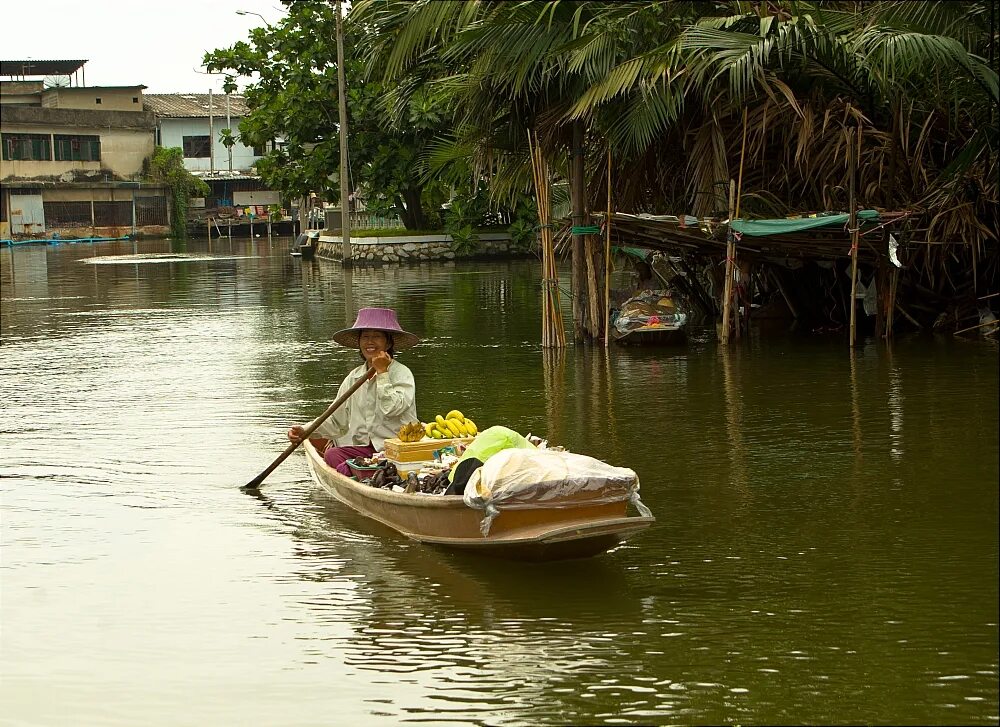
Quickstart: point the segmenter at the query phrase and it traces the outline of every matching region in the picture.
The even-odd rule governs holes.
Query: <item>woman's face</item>
[[[377,353],[388,350],[388,336],[382,331],[365,329],[361,333],[359,339],[360,352],[369,364],[372,359]]]

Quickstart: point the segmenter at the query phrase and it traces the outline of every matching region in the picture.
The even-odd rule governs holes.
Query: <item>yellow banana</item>
[[[440,427],[438,428],[445,427],[445,418],[440,415],[440,414],[435,416],[436,423]]]
[[[432,436],[432,430],[434,426],[434,422],[430,422],[423,425],[424,433],[428,436]]]
[[[464,421],[465,418],[461,411],[455,410],[450,410],[446,416],[445,414],[445,419],[457,419],[460,421]]]
[[[466,418],[464,424],[470,436],[476,436],[478,433],[478,429],[474,422],[470,419]]]

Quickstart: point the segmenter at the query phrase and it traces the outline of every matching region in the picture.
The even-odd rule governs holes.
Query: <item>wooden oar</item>
[[[351,396],[364,384],[372,378],[377,371],[373,368],[369,368],[366,374],[339,397],[309,426],[305,429],[300,442],[291,444],[259,475],[242,487],[242,489],[257,489],[270,473],[275,469],[304,441]]]

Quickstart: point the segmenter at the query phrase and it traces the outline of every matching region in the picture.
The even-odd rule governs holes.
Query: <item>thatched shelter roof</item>
[[[831,259],[849,257],[851,244],[847,213],[833,213],[828,215],[770,220],[735,220],[733,226],[740,254],[761,260],[776,262],[789,259]],[[682,253],[709,256],[725,256],[728,220],[685,216],[614,213],[611,220],[611,237],[614,244],[640,246],[675,254]],[[878,255],[886,255],[887,251],[882,249],[881,236],[873,234],[888,227],[891,231],[911,216],[910,212],[865,211],[859,214],[860,230],[859,256],[873,259]],[[603,221],[604,215],[599,213],[598,217]]]

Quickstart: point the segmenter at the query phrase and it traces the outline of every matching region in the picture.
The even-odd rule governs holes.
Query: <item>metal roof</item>
[[[185,93],[181,94],[143,94],[144,108],[160,117],[195,118],[207,118],[209,114],[209,94]],[[248,110],[242,95],[230,94],[229,99],[230,115],[240,117],[246,116]],[[215,117],[224,117],[226,113],[226,94],[212,94],[212,112]]]
[[[57,75],[71,75],[81,68],[88,60],[0,60],[0,76],[11,77]]]

